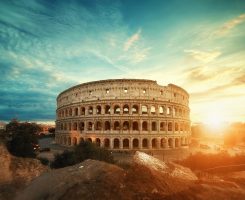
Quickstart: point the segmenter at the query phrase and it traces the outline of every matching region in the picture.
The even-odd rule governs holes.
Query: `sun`
[[[216,130],[218,129],[222,129],[224,127],[224,123],[225,119],[224,118],[221,114],[217,113],[211,113],[209,114],[208,114],[206,118],[205,123],[208,124],[209,127]]]

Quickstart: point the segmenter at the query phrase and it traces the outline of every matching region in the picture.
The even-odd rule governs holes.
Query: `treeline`
[[[200,152],[193,155],[191,155],[185,159],[181,161],[178,161],[178,164],[185,166],[193,170],[206,170],[212,168],[224,166],[234,165],[238,165],[245,164],[245,155],[238,155],[232,156],[230,155],[226,152],[224,152],[216,154],[205,154]]]

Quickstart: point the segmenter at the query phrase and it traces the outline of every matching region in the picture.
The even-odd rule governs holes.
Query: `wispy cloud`
[[[140,39],[141,29],[138,30],[138,31],[129,38],[127,40],[124,44],[124,51],[128,51],[133,45],[134,43]]]
[[[221,55],[221,52],[219,51],[208,51],[192,50],[184,50],[184,52],[188,54],[190,56],[196,60],[206,63],[213,61],[213,60]]]
[[[218,36],[223,36],[225,35],[230,31],[240,24],[241,24],[245,22],[245,14],[242,14],[233,19],[227,22],[215,32],[215,35]]]

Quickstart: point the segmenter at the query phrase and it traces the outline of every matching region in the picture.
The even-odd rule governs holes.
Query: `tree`
[[[12,120],[6,127],[6,133],[10,136],[10,140],[7,145],[10,152],[11,153],[16,156],[25,157],[35,157],[34,148],[33,150],[33,145],[38,143],[37,133],[40,131],[40,127],[37,124],[33,123],[29,123],[27,122],[21,123],[16,120]]]
[[[55,132],[55,128],[50,128],[49,127],[48,132],[54,134]]]

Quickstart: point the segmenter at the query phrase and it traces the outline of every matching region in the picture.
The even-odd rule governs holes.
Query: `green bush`
[[[49,164],[49,160],[46,158],[41,157],[39,158],[38,158],[43,165],[48,165]]]
[[[97,147],[95,144],[88,141],[84,141],[86,142],[81,142],[79,145],[75,146],[73,150],[69,151],[65,151],[61,154],[59,154],[55,155],[55,158],[51,165],[52,168],[60,168],[76,164],[83,161],[87,159],[91,159],[103,161],[110,163],[114,163],[114,160],[112,154],[111,156],[111,152],[103,148]]]

